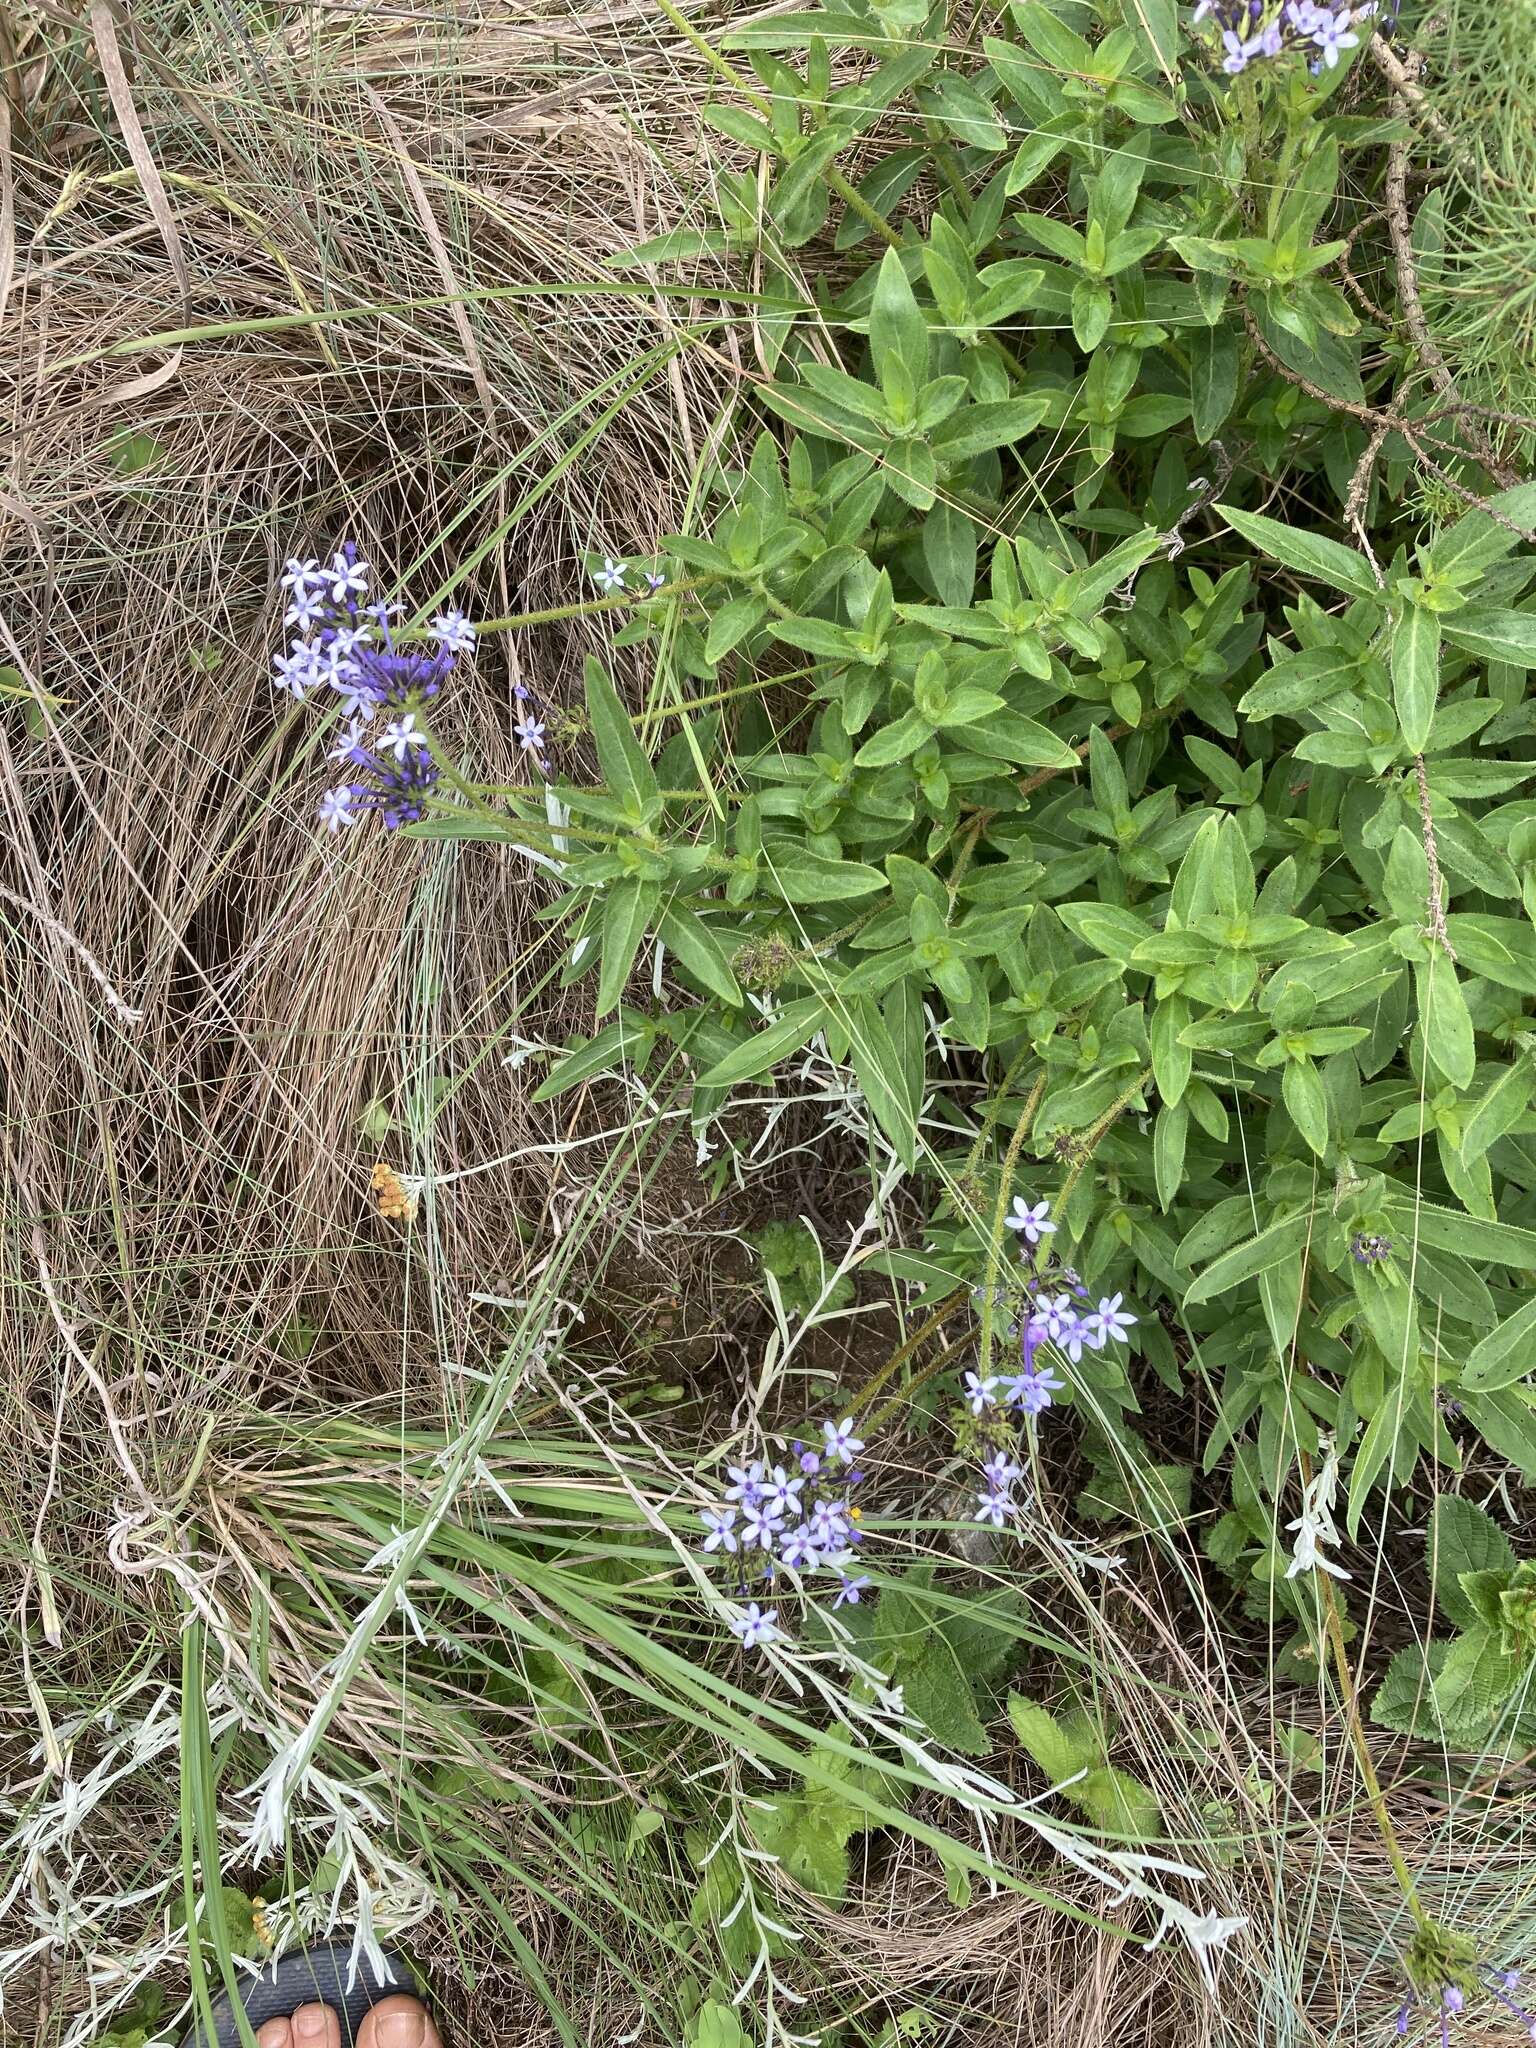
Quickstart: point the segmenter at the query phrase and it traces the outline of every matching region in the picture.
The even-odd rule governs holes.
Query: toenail
[[[375,2030],[379,2048],[421,2048],[425,2038],[425,2014],[419,2007],[412,2009],[397,2008],[378,2017]]]
[[[293,2025],[295,2032],[302,2041],[324,2041],[327,2031],[327,2012],[322,2006],[314,2005],[302,2009],[294,2015]]]

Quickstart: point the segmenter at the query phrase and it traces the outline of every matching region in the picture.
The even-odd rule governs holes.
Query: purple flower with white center
[[[965,1396],[973,1416],[979,1417],[987,1408],[995,1405],[995,1388],[998,1383],[995,1377],[990,1376],[984,1380],[973,1371],[967,1371],[964,1377]]]
[[[823,1562],[822,1551],[814,1539],[810,1525],[802,1522],[787,1529],[780,1537],[778,1544],[778,1558],[784,1565],[795,1569],[814,1569]]]
[[[983,1462],[982,1471],[992,1490],[998,1492],[1006,1492],[1022,1475],[1022,1468],[1004,1453],[997,1452]]]
[[[852,1417],[847,1417],[835,1423],[825,1420],[822,1425],[826,1454],[829,1459],[835,1458],[844,1465],[851,1465],[856,1454],[865,1447],[864,1441],[856,1436]]]
[[[324,574],[331,602],[338,606],[354,606],[367,596],[369,585],[369,564],[359,557],[354,544],[348,541],[336,553]]]
[[[1038,1415],[1053,1405],[1052,1395],[1063,1388],[1066,1383],[1053,1377],[1048,1367],[1030,1367],[1006,1381],[1009,1402],[1027,1415]]]
[[[314,648],[301,641],[295,641],[286,655],[278,655],[273,658],[275,687],[302,702],[308,690],[319,681],[316,665]]]
[[[403,763],[412,748],[430,749],[429,738],[419,727],[413,713],[408,713],[386,726],[378,741],[380,751],[392,754],[398,763]]]
[[[725,1500],[740,1502],[746,1505],[754,1505],[760,1497],[766,1472],[765,1464],[760,1459],[748,1465],[727,1468],[727,1476],[730,1482],[724,1493]]]
[[[624,590],[628,567],[626,563],[605,556],[601,570],[593,572],[593,579],[600,589],[610,593],[620,592]]]
[[[860,1604],[862,1593],[868,1589],[872,1582],[868,1576],[860,1576],[851,1578],[845,1574],[840,1573],[838,1588],[832,1599],[831,1605],[835,1609],[848,1605]]]
[[[699,1516],[707,1532],[702,1544],[704,1552],[722,1551],[728,1554],[736,1552],[739,1546],[734,1530],[736,1511],[733,1506],[701,1510]]]
[[[977,1523],[1001,1529],[1014,1511],[1012,1499],[1005,1490],[989,1488],[977,1495],[978,1510],[974,1518]]]
[[[779,1640],[780,1634],[773,1615],[754,1602],[730,1616],[729,1625],[745,1647],[754,1648]]]
[[[1357,1232],[1351,1240],[1350,1249],[1351,1256],[1358,1264],[1367,1265],[1381,1263],[1391,1256],[1394,1242],[1384,1236]]]
[[[449,609],[435,616],[427,630],[441,648],[452,655],[467,653],[473,649],[476,637],[476,629],[463,610]]]
[[[353,792],[350,786],[342,785],[325,790],[318,807],[318,819],[328,833],[334,834],[359,822],[354,806]]]
[[[740,1524],[740,1542],[743,1549],[759,1548],[765,1551],[771,1550],[774,1546],[778,1532],[776,1525],[778,1517],[758,1502],[743,1505]]]
[[[1020,1234],[1023,1243],[1033,1247],[1038,1246],[1043,1237],[1055,1233],[1057,1225],[1049,1220],[1050,1204],[1045,1199],[1031,1207],[1022,1196],[1014,1196],[1010,1211],[1004,1220],[1006,1227]]]
[[[1100,1299],[1097,1310],[1088,1320],[1102,1333],[1101,1341],[1111,1339],[1120,1342],[1128,1342],[1128,1333],[1138,1322],[1138,1318],[1125,1312],[1122,1307],[1123,1295],[1118,1293]]]

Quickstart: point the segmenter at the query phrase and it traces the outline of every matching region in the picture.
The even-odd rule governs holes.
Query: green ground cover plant
[[[214,1408],[171,1474],[113,1435],[110,1629],[134,1645],[118,1674],[69,1699],[54,1583],[99,1600],[21,1521],[20,1679],[40,1747],[9,1821],[5,1980],[67,1954],[98,1987],[60,2038],[145,2048],[286,1940],[345,1924],[362,1968],[453,1900],[462,1919],[423,1959],[521,1986],[528,2039],[862,2044],[1011,2037],[968,1978],[846,1959],[901,1878],[937,1951],[1001,1898],[1035,1933],[1175,1952],[1164,2033],[1227,2041],[1316,2004],[1297,2039],[1448,2038],[1463,2014],[1536,2031],[1517,1993],[1528,1933],[1521,1863],[1536,1601],[1514,1501],[1535,1479],[1536,769],[1525,679],[1536,665],[1534,424],[1447,363],[1425,321],[1439,204],[1410,193],[1420,54],[1374,10],[1023,0],[968,18],[906,0],[702,22],[659,0],[675,60],[700,77],[712,156],[690,220],[614,248],[591,292],[659,296],[674,325],[650,372],[730,338],[735,388],[700,441],[672,531],[588,533],[583,596],[498,610],[474,582],[492,540],[452,568],[327,518],[286,534],[274,771],[317,806],[328,861],[496,864],[536,898],[536,968],[489,1039],[531,1104],[596,1130],[581,1189],[444,1281],[442,1214],[481,1165],[448,1166],[433,1143],[469,1074],[413,1048],[410,1090],[359,1090],[374,1167],[376,1211],[431,1268],[435,1389],[341,1405],[246,1396]],[[679,1169],[705,1191],[692,1230],[754,1196],[732,1379],[693,1387],[589,1344],[623,1244]],[[1317,1997],[1318,1852],[1341,1844],[1348,1884],[1369,1900],[1345,1996]],[[498,646],[516,759],[487,772],[455,721]],[[515,651],[546,626],[601,634],[566,698]],[[166,452],[148,425],[116,429],[108,459],[125,490],[146,491]],[[37,1257],[28,1283],[114,1420],[113,1399]],[[1413,1799],[1468,1822],[1423,1854]],[[302,1364],[324,1324],[296,1307],[281,1345]],[[134,1852],[85,1825],[131,1801]],[[59,923],[78,965],[134,1021],[103,966]],[[431,948],[415,966],[427,1015],[440,990]]]

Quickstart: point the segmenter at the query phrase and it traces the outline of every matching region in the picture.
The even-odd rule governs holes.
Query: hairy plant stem
[[[1090,1131],[1081,1154],[1074,1162],[1056,1199],[1057,1211],[1063,1212],[1081,1174],[1110,1128],[1143,1091],[1153,1076],[1153,1069],[1149,1066],[1114,1102]]]
[[[1370,1751],[1359,1703],[1358,1688],[1349,1658],[1333,1584],[1326,1574],[1319,1572],[1317,1576],[1324,1614],[1325,1629],[1340,1691],[1347,1731],[1368,1802],[1407,1907],[1421,1930],[1434,1925],[1420,1902],[1415,1879],[1401,1847]],[[1301,1460],[1304,1480],[1311,1481],[1307,1460]]]
[[[1002,1162],[989,1239],[983,1286],[977,1372],[980,1380],[986,1382],[990,1365],[996,1289],[1011,1189],[1018,1158],[1032,1125],[1045,1089],[1048,1073],[1043,1069],[1033,1086],[1013,1131]]]

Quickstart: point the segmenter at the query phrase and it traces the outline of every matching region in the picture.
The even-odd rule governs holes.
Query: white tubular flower
[[[1304,1491],[1301,1515],[1286,1525],[1288,1531],[1296,1532],[1292,1560],[1286,1571],[1287,1580],[1315,1568],[1341,1580],[1349,1580],[1352,1574],[1323,1554],[1321,1544],[1338,1545],[1342,1540],[1332,1518],[1340,1466],[1336,1446],[1331,1436],[1321,1439],[1322,1461]]]

